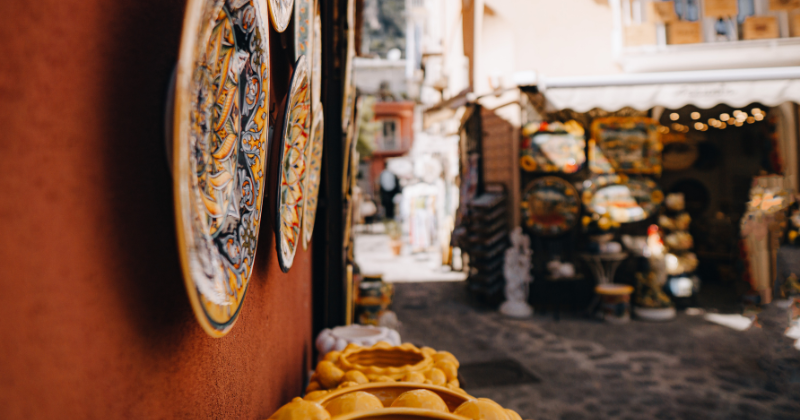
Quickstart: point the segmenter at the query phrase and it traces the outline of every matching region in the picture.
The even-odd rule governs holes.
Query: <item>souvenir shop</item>
[[[462,164],[462,216],[466,222],[479,216],[469,207],[487,200],[487,191],[500,188],[509,226],[517,223],[530,235],[533,265],[529,301],[540,308],[557,310],[566,306],[623,312],[606,314],[606,318],[627,318],[628,301],[638,318],[658,320],[674,318],[676,309],[706,305],[729,308],[765,303],[797,287],[796,251],[794,247],[800,225],[794,198],[798,182],[797,116],[800,97],[800,68],[758,69],[682,72],[540,80],[538,86],[520,87],[521,127],[518,149],[510,153],[520,171],[505,185],[483,181],[484,165],[478,152]],[[462,147],[467,154],[481,150],[480,142],[490,133],[480,129],[481,119],[475,118],[464,123]],[[475,289],[502,282],[502,278],[489,280],[479,261],[470,271],[470,285]],[[470,253],[468,240],[463,242],[466,253]],[[497,242],[507,247],[504,237]]]

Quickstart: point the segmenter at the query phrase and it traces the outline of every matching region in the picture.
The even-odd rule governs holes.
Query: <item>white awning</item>
[[[767,106],[774,106],[786,102],[800,102],[800,67],[778,67],[770,68],[658,73],[645,73],[602,76],[551,78],[540,80],[538,87],[547,99],[550,107],[557,109],[571,109],[578,112],[585,112],[597,107],[611,112],[626,107],[643,110],[658,106],[675,109],[688,105],[694,105],[700,108],[709,108],[722,103],[735,107],[742,107],[757,101]]]

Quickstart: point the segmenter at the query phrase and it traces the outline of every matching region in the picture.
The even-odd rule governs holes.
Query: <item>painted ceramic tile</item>
[[[580,210],[580,202],[577,190],[566,180],[552,176],[548,176],[531,181],[524,190],[521,204],[524,221],[527,228],[533,233],[539,235],[557,235],[565,232],[572,228],[577,223]]]
[[[269,53],[266,3],[262,0],[242,1],[190,0],[187,10],[176,79],[173,144],[173,172],[179,249],[187,288],[194,311],[203,329],[215,338],[225,335],[234,324],[243,302],[253,266],[262,211],[268,144]]]
[[[311,42],[312,38],[313,4],[312,0],[294,0],[294,17],[295,21],[294,30],[294,41],[295,61],[302,55],[306,55],[311,62],[313,44]],[[311,67],[314,65],[310,63]]]
[[[285,31],[291,21],[293,9],[294,0],[269,0],[269,9],[273,24],[277,32],[281,33]]]
[[[660,135],[656,121],[643,117],[606,117],[597,119],[592,124],[591,132],[600,153],[611,165],[617,173],[661,175],[661,151],[662,147]],[[596,173],[601,172],[595,166],[591,170]],[[592,155],[599,158],[596,149]],[[594,166],[590,160],[590,166]]]
[[[582,202],[590,213],[600,216],[607,215],[614,221],[620,223],[630,223],[647,219],[657,211],[664,198],[663,193],[651,178],[635,178],[622,174],[606,175],[596,176],[584,181],[582,197]]]
[[[318,197],[320,184],[322,160],[324,127],[324,120],[323,111],[321,105],[314,113],[314,121],[312,125],[310,144],[308,148],[308,156],[307,161],[308,173],[306,179],[306,194],[305,207],[303,219],[303,245],[305,250],[312,236],[318,204]]]
[[[310,84],[307,63],[305,56],[301,56],[297,63],[291,84],[284,123],[281,150],[281,163],[279,183],[276,244],[281,269],[286,273],[291,268],[297,247],[301,240],[300,235],[305,198],[305,178],[307,173],[306,160],[307,147],[309,138],[310,99]]]

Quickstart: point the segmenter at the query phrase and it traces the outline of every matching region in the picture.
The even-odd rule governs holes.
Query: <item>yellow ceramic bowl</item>
[[[449,411],[453,411],[465,402],[475,398],[465,393],[461,393],[445,387],[441,386],[426,384],[399,382],[389,383],[372,383],[339,389],[326,393],[315,394],[310,398],[306,397],[307,400],[312,401],[324,406],[329,402],[343,395],[358,392],[365,392],[376,396],[382,403],[386,407],[390,407],[393,402],[402,394],[408,391],[424,389],[432,392],[439,396],[446,404]]]
[[[430,370],[434,364],[433,358],[423,352],[415,346],[409,343],[398,346],[392,346],[384,341],[367,348],[350,344],[340,355],[337,363],[343,371],[357,370],[363,373],[368,377],[386,376],[398,380],[407,374],[413,372],[422,372]]]
[[[406,408],[387,408],[380,410],[368,411],[364,411],[342,416],[335,417],[334,420],[420,420],[424,419],[447,420],[471,420],[469,418],[447,413],[424,409]]]

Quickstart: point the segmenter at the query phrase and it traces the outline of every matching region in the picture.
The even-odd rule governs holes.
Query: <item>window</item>
[[[384,119],[382,122],[382,128],[378,140],[378,149],[384,151],[391,151],[400,149],[401,146],[399,128],[399,120],[395,119]]]

